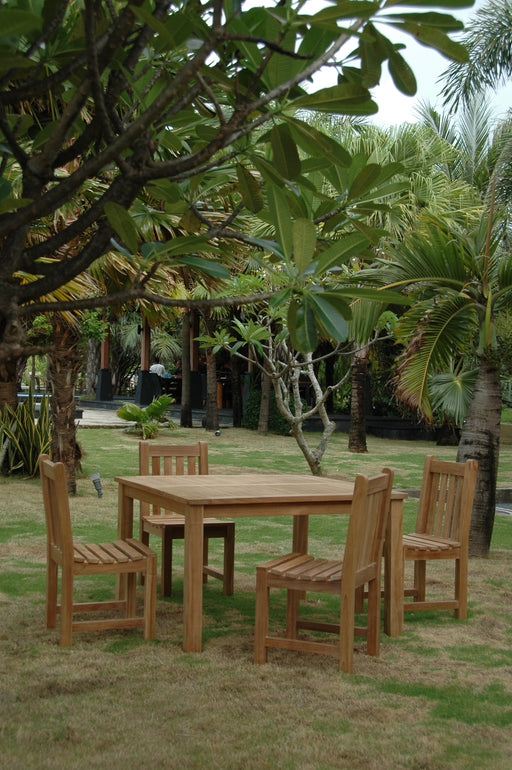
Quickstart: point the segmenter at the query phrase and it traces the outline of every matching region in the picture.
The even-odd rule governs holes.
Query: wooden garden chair
[[[72,633],[76,631],[93,631],[107,629],[144,627],[144,639],[153,639],[155,632],[156,594],[156,554],[136,539],[118,540],[112,543],[84,544],[73,540],[64,464],[53,463],[47,455],[41,455],[39,461],[47,528],[47,576],[46,599],[46,628],[56,628],[58,613],[60,613],[60,645],[69,646],[72,642]],[[75,576],[113,574],[127,574],[127,585],[126,598],[122,600],[87,602],[77,603],[73,601]],[[121,610],[124,616],[104,619],[73,620],[74,613]],[[144,616],[136,616],[136,582],[137,573],[145,575],[144,604]],[[61,573],[61,601],[58,605],[58,573],[60,567]]]
[[[206,441],[199,441],[197,445],[154,445],[147,441],[139,441],[139,475],[208,474],[208,445]],[[235,522],[208,517],[204,520],[203,579],[205,583],[209,575],[223,581],[223,595],[233,595],[234,570]],[[162,512],[160,508],[152,507],[147,503],[141,502],[140,535],[141,541],[149,545],[149,535],[158,535],[162,540],[161,575],[161,596],[170,596],[172,589],[172,563],[173,541],[177,539],[184,539],[185,521],[183,516],[169,511]],[[223,538],[224,544],[223,572],[209,565],[209,538]]]
[[[412,601],[404,600],[404,611],[426,609],[454,609],[456,618],[465,619],[467,614],[468,549],[470,524],[478,467],[478,461],[471,459],[463,463],[439,460],[432,456],[427,456],[425,462],[415,532],[404,536],[403,541],[405,561],[414,561],[414,586],[404,590],[405,597],[412,596]],[[452,600],[426,599],[426,562],[448,559],[455,560],[455,596]]]
[[[267,651],[269,647],[329,654],[338,657],[340,670],[352,673],[354,635],[367,637],[367,654],[379,656],[380,640],[380,599],[381,561],[386,519],[389,511],[393,477],[393,472],[385,468],[383,473],[372,478],[360,475],[356,478],[343,562],[318,559],[306,554],[292,553],[277,558],[258,566],[256,576],[255,663],[267,663]],[[299,620],[300,600],[309,591],[340,595],[340,623],[328,623]],[[268,630],[270,588],[283,588],[287,590],[286,637],[270,636]],[[355,593],[357,588],[366,584],[369,588],[366,628],[355,627]],[[299,629],[310,629],[339,634],[337,642],[299,638]]]

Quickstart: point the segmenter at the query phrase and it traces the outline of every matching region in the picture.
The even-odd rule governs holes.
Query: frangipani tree
[[[382,66],[387,65],[398,88],[411,95],[416,91],[415,78],[392,35],[398,29],[456,59],[465,59],[465,50],[448,36],[463,26],[452,16],[430,11],[431,7],[457,8],[468,4],[462,0],[438,0],[399,6],[379,0],[326,3],[310,11],[304,0],[287,0],[264,7],[219,0],[203,5],[187,2],[74,0],[30,5],[30,10],[11,0],[0,7],[0,127],[2,146],[2,182],[0,189],[0,377],[12,376],[12,364],[26,347],[22,317],[50,307],[42,299],[89,268],[102,255],[114,247],[132,253],[142,250],[147,262],[129,289],[114,297],[99,294],[76,302],[53,304],[52,310],[105,306],[136,297],[180,306],[184,300],[154,296],[146,284],[156,262],[172,266],[191,265],[226,277],[216,258],[227,242],[248,240],[238,215],[284,209],[279,203],[282,193],[310,187],[302,171],[313,166],[335,172],[353,163],[341,145],[296,119],[298,111],[307,109],[348,114],[373,114],[377,109],[369,90],[380,81]],[[142,248],[130,211],[138,196],[158,197],[170,217],[180,215],[183,232]],[[305,347],[313,341],[313,322],[322,324],[326,307],[344,315],[338,300],[325,294],[318,302],[314,289],[303,293],[301,283],[289,274],[294,309],[289,320]],[[238,203],[215,223],[204,212],[198,217],[197,192],[224,177],[230,179],[235,168]],[[343,214],[344,203],[317,198],[311,214],[292,207],[290,227],[311,232],[311,221]],[[77,199],[82,202],[79,214],[36,244],[27,238],[41,222]],[[259,245],[276,256],[301,265],[301,252],[295,254],[288,224],[283,223],[276,245]],[[337,69],[338,83],[328,88],[311,88],[311,77],[326,65]],[[56,266],[43,259],[68,245],[65,258]],[[100,197],[89,197],[84,190],[94,181],[105,185]],[[344,235],[354,243],[358,232],[354,222],[348,222]],[[21,270],[34,276],[34,280],[22,285],[15,277]],[[21,176],[20,193],[10,185],[12,172]],[[331,267],[338,256],[323,255],[324,264]],[[365,165],[362,175],[381,173]],[[297,145],[310,157],[298,160]],[[226,304],[238,304],[239,298],[223,299]]]

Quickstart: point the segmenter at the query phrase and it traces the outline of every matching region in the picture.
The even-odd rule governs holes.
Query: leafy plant
[[[174,399],[170,396],[166,395],[161,395],[153,400],[147,407],[141,407],[132,403],[126,403],[117,410],[117,414],[120,418],[130,422],[135,422],[134,426],[126,429],[142,435],[143,439],[153,438],[158,432],[160,425],[164,423],[171,429],[177,429],[176,424],[166,417],[169,406],[174,403]]]
[[[42,398],[39,407],[39,415],[36,419],[34,398],[30,394],[27,400],[13,408],[6,405],[0,417],[0,472],[7,475],[17,472],[33,477],[38,474],[38,459],[40,454],[49,452],[51,444],[51,428],[50,423],[49,400],[46,396]]]

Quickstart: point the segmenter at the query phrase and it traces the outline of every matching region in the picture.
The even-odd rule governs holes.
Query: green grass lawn
[[[369,768],[504,768],[512,766],[512,603],[512,517],[496,516],[490,558],[470,560],[469,619],[457,622],[449,612],[406,613],[403,635],[395,640],[382,635],[380,659],[364,655],[364,640],[357,640],[353,676],[339,674],[333,658],[271,650],[267,666],[252,665],[255,565],[290,548],[291,523],[287,518],[236,519],[235,596],[224,598],[220,581],[210,580],[204,590],[204,649],[200,655],[182,652],[182,547],[177,545],[172,598],[158,599],[156,640],[145,643],[139,630],[76,634],[72,649],[59,648],[56,631],[44,628],[45,533],[39,481],[0,477],[0,660],[0,706],[1,768],[147,767],[288,769]],[[84,454],[77,496],[70,500],[75,535],[86,540],[111,540],[116,536],[117,494],[115,476],[137,473],[138,439],[118,429],[78,429]],[[157,440],[180,443],[208,439],[211,474],[244,471],[309,472],[293,439],[227,428],[217,437],[200,429],[163,431]],[[425,442],[401,442],[369,437],[367,455],[353,455],[347,451],[347,435],[335,433],[329,445],[323,466],[326,473],[353,477],[357,472],[376,473],[385,465],[395,468],[395,486],[411,489],[419,486],[425,453],[455,459],[456,449]],[[310,552],[335,558],[340,553],[346,529],[346,517],[313,517],[310,529]],[[113,588],[111,578],[81,581],[77,587],[80,597],[105,597]],[[504,445],[500,454],[499,485],[512,487],[512,445]],[[331,597],[314,597],[306,611],[332,618],[340,605]],[[429,575],[429,589],[435,592],[452,583],[452,566],[440,565]],[[284,598],[276,593],[272,601],[272,625],[283,627]],[[405,530],[414,527],[416,501],[411,497],[405,504]],[[100,471],[104,496],[99,500],[88,474]],[[220,544],[212,540],[213,559],[221,560]]]

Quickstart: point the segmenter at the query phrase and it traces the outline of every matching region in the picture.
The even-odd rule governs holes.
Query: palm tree
[[[496,317],[504,310],[512,307],[512,254],[503,248],[503,221],[484,216],[474,229],[446,225],[439,217],[425,216],[404,240],[387,249],[381,276],[388,287],[400,287],[412,297],[413,305],[399,320],[396,336],[406,346],[398,369],[397,390],[401,398],[428,418],[433,418],[428,378],[432,374],[444,370],[471,351],[478,372],[462,432],[457,458],[460,462],[472,456],[479,461],[479,475],[471,525],[470,548],[471,555],[486,555],[489,550],[494,520],[501,409],[501,399],[495,329]]]
[[[478,10],[467,26],[462,40],[468,49],[469,55],[467,62],[452,62],[442,75],[445,82],[444,92],[445,102],[456,109],[461,103],[468,102],[481,95],[485,89],[495,89],[506,82],[512,75],[512,60],[510,54],[512,43],[512,3],[508,0],[490,0]]]

